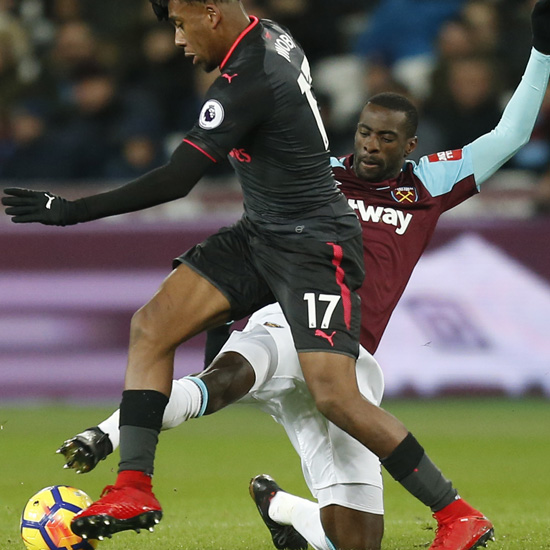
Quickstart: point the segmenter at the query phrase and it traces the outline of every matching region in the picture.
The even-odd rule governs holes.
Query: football
[[[87,508],[92,502],[90,498],[85,492],[69,486],[55,485],[41,490],[31,497],[24,508],[21,519],[21,536],[25,545],[28,550],[92,550],[96,548],[98,540],[84,540],[72,532],[70,525],[72,518],[83,509]]]

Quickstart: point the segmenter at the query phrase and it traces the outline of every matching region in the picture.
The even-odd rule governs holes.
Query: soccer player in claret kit
[[[178,259],[177,266],[153,300],[133,318],[126,386],[120,410],[121,462],[116,486],[73,521],[73,530],[92,539],[123,530],[151,526],[161,518],[161,507],[150,489],[155,447],[172,381],[166,378],[172,372],[173,349],[196,332],[243,315],[264,304],[278,299],[292,331],[306,385],[318,411],[382,458],[383,465],[410,492],[437,513],[438,534],[432,548],[468,550],[486,541],[493,526],[458,497],[452,485],[426,456],[423,449],[397,419],[363,398],[358,390],[353,365],[358,350],[353,346],[357,318],[355,291],[361,277],[356,255],[357,227],[343,207],[341,197],[325,182],[320,161],[324,153],[311,137],[303,142],[298,128],[291,126],[286,101],[294,99],[293,121],[308,120],[326,150],[324,134],[314,106],[303,54],[279,26],[246,17],[238,2],[171,2],[155,6],[162,16],[169,15],[176,27],[176,42],[185,47],[193,58],[211,69],[219,63],[222,73],[209,92],[198,124],[174,154],[169,164],[117,190],[72,202],[42,192],[9,189],[3,201],[14,221],[64,225],[143,208],[185,195],[205,170],[205,159],[214,160],[236,148],[240,154],[234,163],[245,193],[245,216],[235,227],[222,231]],[[371,178],[384,200],[399,204],[402,197],[425,199],[439,213],[476,191],[472,188],[518,149],[511,150],[517,134],[507,132],[510,115],[516,114],[535,79],[541,91],[548,83],[548,53],[550,53],[549,0],[538,2],[533,13],[534,51],[524,79],[528,83],[515,94],[521,99],[510,104],[494,137],[503,148],[499,157],[490,156],[487,144],[464,149],[453,182],[430,180],[426,162],[431,164],[435,174],[443,166],[443,177],[448,169],[444,162],[426,161],[418,167],[399,172],[403,156],[413,151],[414,127],[392,100],[374,99],[365,107],[357,135],[365,135],[365,154],[359,149],[353,164],[341,163],[341,169]],[[262,96],[273,101],[264,113],[242,129],[230,115],[246,111],[228,90],[257,60],[264,84],[276,82],[285,70],[277,66],[284,61],[296,69],[289,80]],[[406,235],[412,219],[398,214],[398,208],[384,206],[380,227],[386,226],[397,234]],[[329,541],[339,547],[338,528],[322,522]],[[187,379],[187,390],[207,399],[204,386]],[[419,256],[434,227],[429,228],[417,250]],[[313,184],[306,175],[316,174],[316,193],[310,193]],[[277,126],[278,117],[285,119],[290,125]],[[375,256],[388,254],[384,246]],[[293,185],[281,186],[281,181],[292,181]]]

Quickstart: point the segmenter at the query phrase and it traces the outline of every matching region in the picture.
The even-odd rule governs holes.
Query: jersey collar
[[[251,22],[241,33],[231,47],[223,60],[220,65],[218,69],[222,70],[237,47],[243,40],[259,23],[259,19],[254,16],[250,16],[250,20]]]

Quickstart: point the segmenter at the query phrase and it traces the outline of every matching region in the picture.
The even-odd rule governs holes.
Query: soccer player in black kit
[[[423,448],[397,419],[364,399],[358,391],[354,369],[359,337],[359,302],[356,291],[363,280],[361,226],[338,189],[330,172],[328,144],[312,91],[308,64],[303,52],[284,29],[271,22],[247,16],[238,0],[215,1],[157,0],[153,4],[156,14],[175,25],[176,44],[208,72],[219,66],[221,73],[208,91],[198,121],[174,153],[169,163],[118,189],[71,202],[45,192],[8,188],[2,201],[15,223],[39,222],[52,225],[68,225],[146,208],[185,196],[211,164],[229,155],[243,188],[245,213],[239,222],[207,239],[175,260],[174,269],[151,300],[132,319],[127,373],[120,411],[120,463],[116,485],[107,487],[103,497],[73,519],[72,530],[86,538],[100,538],[122,530],[153,527],[162,517],[161,507],[152,492],[151,481],[157,439],[172,383],[174,353],[177,346],[199,332],[246,315],[273,301],[279,302],[290,325],[305,380],[320,412],[379,456],[392,476],[423,503],[436,502],[441,508],[456,500],[456,491],[424,453]],[[205,385],[189,379],[189,388],[205,401],[208,397]],[[328,536],[338,548],[339,540],[330,525],[323,525]]]

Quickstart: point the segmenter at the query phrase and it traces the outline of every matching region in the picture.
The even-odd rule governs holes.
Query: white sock
[[[199,378],[193,377],[186,377],[173,381],[171,395],[163,416],[162,429],[166,430],[177,426],[191,418],[195,418],[201,416],[206,408],[208,401],[208,392],[204,383]]]
[[[332,550],[327,542],[325,533],[320,520],[320,510],[317,503],[307,500],[285,492],[279,491],[271,500],[268,512],[271,519],[283,525],[292,525],[308,542],[313,547],[317,550]]]
[[[119,444],[120,437],[119,432],[119,415],[120,411],[116,410],[111,416],[99,424],[98,426],[102,431],[108,435],[113,447],[113,450],[117,448]]]
[[[190,418],[194,418],[202,415],[206,407],[208,400],[208,393],[205,385],[200,379],[193,377],[183,377],[185,378],[173,381],[169,402],[165,409],[162,426],[162,430],[173,428],[177,426]],[[109,436],[114,450],[119,446],[120,437],[119,432],[119,409],[108,418],[99,424],[98,427]]]

